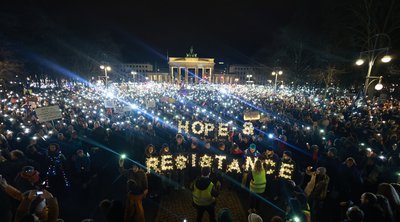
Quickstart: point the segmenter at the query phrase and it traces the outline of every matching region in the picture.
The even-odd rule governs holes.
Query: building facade
[[[186,57],[169,57],[168,61],[170,73],[170,81],[177,83],[198,83],[202,81],[212,81],[215,62],[214,63],[214,58],[199,58],[193,51],[193,46],[187,54],[186,53]]]
[[[170,82],[170,76],[168,72],[148,72],[146,75],[146,80],[150,81],[159,82]]]
[[[136,81],[144,81],[148,73],[154,72],[154,68],[152,64],[148,63],[128,63],[120,65],[118,71],[121,75],[125,79]]]
[[[237,64],[231,64],[233,65],[229,65],[227,77],[229,78],[229,83],[233,82],[242,84],[246,83],[255,84],[260,84],[264,85],[270,83],[273,79],[271,75],[272,69],[268,67],[262,66],[256,66]],[[225,79],[226,77],[222,78]]]

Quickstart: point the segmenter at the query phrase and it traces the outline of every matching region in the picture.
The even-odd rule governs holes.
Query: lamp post
[[[280,71],[275,72],[274,70],[272,73],[272,75],[275,76],[274,91],[275,93],[277,90],[277,81],[278,75],[282,75],[283,73],[284,72],[280,70]]]
[[[252,75],[246,75],[247,79],[248,77],[247,83],[251,83],[251,81]]]
[[[382,76],[370,76],[369,79],[374,79],[368,83],[367,88],[368,89],[371,84],[375,81],[378,80],[378,82],[375,86],[375,88],[374,86],[375,90],[379,91],[383,89],[383,86],[381,82],[382,80]]]
[[[111,67],[109,66],[107,66],[101,65],[100,68],[105,71],[105,77],[104,75],[105,79],[105,86],[107,89],[108,85],[108,78],[107,71],[111,71]]]
[[[383,88],[383,86],[381,83],[382,76],[371,76],[372,70],[376,60],[382,53],[386,54],[381,58],[381,62],[386,63],[391,62],[392,58],[388,53],[390,45],[391,45],[391,41],[390,37],[386,34],[382,33],[374,35],[370,38],[368,42],[369,42],[374,39],[375,39],[374,46],[372,50],[369,50],[361,52],[360,53],[359,59],[357,60],[355,64],[359,66],[363,65],[365,61],[363,58],[369,59],[368,60],[368,69],[365,81],[364,88],[364,96],[368,96],[368,88],[373,81],[370,82],[370,79],[379,79],[379,81],[375,88],[376,90],[380,89],[379,90]],[[378,48],[376,48],[380,37],[385,37],[388,41],[388,47]]]
[[[137,72],[135,71],[131,71],[132,77],[134,81],[135,79],[136,74],[137,76]]]

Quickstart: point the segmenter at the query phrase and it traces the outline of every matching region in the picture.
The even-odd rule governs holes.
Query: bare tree
[[[347,27],[353,34],[355,42],[364,50],[369,50],[373,48],[375,39],[371,38],[376,34],[383,33],[387,34],[393,38],[398,34],[398,30],[400,30],[400,17],[399,13],[397,13],[400,9],[400,2],[397,0],[361,0],[357,3],[351,2],[351,7],[349,7],[351,11],[354,16],[352,21],[350,21],[350,26]],[[388,44],[387,42],[382,44]]]
[[[0,79],[9,80],[14,79],[16,75],[20,74],[22,70],[23,66],[20,62],[15,59],[13,53],[4,46],[0,48]]]
[[[343,70],[341,69],[337,69],[335,66],[329,65],[321,74],[321,79],[322,79],[324,83],[326,88],[327,88],[332,84],[338,79],[340,74],[342,74],[347,73]]]

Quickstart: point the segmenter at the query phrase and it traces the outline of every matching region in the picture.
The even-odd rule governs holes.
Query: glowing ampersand
[[[248,135],[253,135],[254,133],[254,128],[252,123],[250,122],[246,122],[245,124],[244,122],[243,128],[244,126],[243,133],[243,134]]]

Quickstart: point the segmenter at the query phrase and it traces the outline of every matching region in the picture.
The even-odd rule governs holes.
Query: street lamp
[[[384,63],[387,63],[391,61],[392,59],[393,58],[389,55],[384,55],[386,56],[382,57],[381,61]]]
[[[356,65],[360,66],[364,64],[365,60],[362,58],[364,57],[369,60],[368,61],[368,70],[364,86],[364,95],[367,96],[367,92],[368,88],[374,80],[379,79],[378,83],[375,87],[376,90],[380,90],[384,87],[381,83],[382,76],[371,76],[372,70],[376,60],[382,53],[386,54],[381,58],[381,62],[386,63],[391,62],[392,58],[388,53],[390,45],[391,45],[391,41],[390,37],[386,34],[382,33],[372,36],[368,41],[368,42],[375,38],[374,47],[372,50],[368,50],[366,51],[360,52],[360,56],[358,60],[356,61]],[[388,43],[388,47],[378,48],[376,48],[378,43],[379,37],[384,37],[387,39]],[[370,83],[370,79],[375,79],[373,80]]]
[[[105,71],[105,85],[107,89],[108,85],[107,82],[108,84],[108,78],[107,71],[111,71],[111,67],[109,66],[107,66],[101,65],[100,68]]]
[[[381,83],[382,79],[382,76],[370,76],[369,79],[373,79],[374,80],[370,81],[367,87],[367,90],[371,84],[375,81],[378,80],[378,82],[375,86],[375,88],[374,86],[375,90],[379,91],[383,89],[383,84]]]
[[[383,89],[383,85],[380,83],[379,83],[375,86],[375,90],[379,91]]]
[[[135,71],[131,71],[132,77],[134,81],[135,79],[136,74],[137,76],[137,72]]]
[[[364,64],[364,60],[360,58],[360,60],[359,58],[356,62],[356,65],[360,66]]]
[[[283,73],[284,72],[280,70],[280,71],[275,72],[274,70],[272,73],[272,75],[275,76],[274,92],[276,92],[277,88],[277,79],[278,75],[282,75]]]
[[[248,77],[247,83],[251,83],[252,81],[251,82],[252,75],[246,75],[247,79]]]

